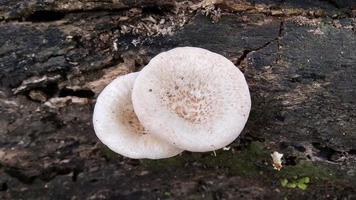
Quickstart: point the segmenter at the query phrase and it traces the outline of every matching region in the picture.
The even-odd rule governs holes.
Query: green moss
[[[209,167],[219,166],[221,168],[226,168],[229,174],[234,175],[253,176],[258,175],[262,172],[259,166],[264,165],[264,160],[268,158],[269,152],[265,150],[263,144],[258,142],[254,142],[241,151],[234,154],[230,151],[218,151],[216,157],[207,157],[201,161]]]
[[[282,187],[291,188],[293,189],[296,188],[303,190],[306,190],[309,182],[310,182],[310,178],[308,177],[304,177],[300,178],[296,177],[293,177],[293,179],[289,179],[289,180],[285,178],[280,181]]]
[[[310,177],[314,180],[325,180],[336,179],[337,175],[333,173],[334,170],[329,167],[325,166],[320,163],[316,164],[309,161],[300,161],[297,165],[293,166],[286,166],[278,173],[279,177],[287,178],[300,177]]]
[[[263,177],[266,180],[281,180],[285,179],[289,181],[297,178],[295,177],[309,177],[298,185],[297,181],[295,187],[301,188],[306,188],[303,184],[309,184],[307,179],[312,180],[314,184],[319,181],[327,180],[348,179],[342,174],[335,174],[337,170],[328,165],[304,160],[298,162],[297,165],[291,166],[284,166],[281,171],[273,170],[271,163],[270,150],[266,149],[264,144],[259,142],[253,142],[240,151],[226,151],[222,150],[216,151],[216,157],[211,153],[190,153],[186,152],[181,155],[166,159],[154,160],[150,160],[146,159],[140,160],[142,167],[150,171],[158,171],[165,170],[168,168],[177,169],[181,169],[194,163],[199,166],[204,166],[204,168],[216,169],[229,175],[235,175],[254,178],[259,178]],[[118,155],[105,147],[101,149],[103,153],[109,160],[117,159]],[[292,183],[291,187],[295,186]]]
[[[109,160],[114,160],[119,158],[119,155],[111,150],[107,147],[106,146],[102,146],[101,151],[106,159]]]
[[[340,171],[334,166],[329,165],[325,163],[307,161],[303,160],[298,163],[297,165],[293,166],[286,166],[280,171],[275,173],[275,178],[279,178],[281,186],[287,188],[297,188],[302,190],[306,190],[311,184],[318,187],[323,187],[323,185],[331,181],[333,184],[342,183],[344,184],[353,182],[352,178],[349,177],[344,173]]]
[[[233,175],[250,176],[254,176],[263,174],[263,168],[265,168],[264,162],[269,158],[269,151],[266,151],[263,144],[258,142],[253,142],[248,146],[240,152],[224,151],[222,150],[216,151],[216,156],[214,156],[210,153],[195,153],[189,154],[185,153],[181,156],[177,156],[172,158],[159,160],[142,160],[143,167],[144,166],[150,170],[159,170],[164,169],[168,167],[184,167],[185,164],[191,162],[196,162],[206,167],[211,168],[216,168],[226,170],[228,174]]]
[[[165,195],[163,196],[170,197],[171,195],[171,193],[167,191],[163,193]]]
[[[304,177],[300,179],[299,182],[304,183],[309,183],[310,182],[310,178],[308,177]]]
[[[307,184],[303,183],[299,183],[298,182],[297,187],[302,190],[306,190],[307,188]]]
[[[185,156],[178,156],[170,158],[157,160],[149,160],[147,159],[141,160],[141,164],[146,168],[150,170],[155,171],[165,169],[168,167],[183,167],[185,162]]]

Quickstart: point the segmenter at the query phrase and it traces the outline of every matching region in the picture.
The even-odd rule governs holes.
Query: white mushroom
[[[280,170],[282,169],[282,160],[283,154],[280,153],[276,151],[274,151],[271,155],[273,163],[272,164],[275,170],[281,171]]]
[[[218,54],[200,48],[188,47],[181,47],[156,55],[140,73],[135,82],[132,94],[132,100],[134,109],[140,121],[147,130],[154,135],[182,149],[198,152],[210,151],[225,147],[235,139],[236,139],[243,129],[248,117],[251,105],[249,90],[243,74],[235,65],[226,58]]]
[[[102,91],[97,100],[94,111],[93,118],[93,122],[96,135],[102,142],[115,152],[128,157],[137,159],[144,158],[157,159],[171,157],[183,151],[157,138],[146,131],[139,122],[133,110],[131,99],[131,93],[133,85],[138,73],[132,73],[117,78],[113,81]]]

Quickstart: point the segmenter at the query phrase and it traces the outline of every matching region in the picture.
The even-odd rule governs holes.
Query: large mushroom
[[[249,89],[243,74],[233,63],[226,58],[220,55],[201,48],[187,47],[180,47],[161,53],[154,57],[144,69],[140,73],[136,79],[132,93],[132,99],[134,110],[139,120],[150,133],[171,144],[176,146],[181,149],[197,152],[212,151],[223,147],[235,140],[243,129],[249,115],[251,104]]]
[[[137,159],[142,158],[157,159],[171,157],[180,153],[182,150],[164,141],[159,139],[155,136],[150,134],[139,122],[133,110],[131,99],[131,93],[133,85],[138,73],[133,73],[116,78],[100,93],[95,106],[93,117],[93,123],[96,135],[105,145],[115,152],[124,156]]]

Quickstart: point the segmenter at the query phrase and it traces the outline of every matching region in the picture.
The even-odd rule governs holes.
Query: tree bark
[[[264,0],[168,1],[158,0],[144,1],[114,0],[110,1],[66,0],[57,1],[45,0],[1,0],[0,8],[0,199],[243,199],[355,199],[356,189],[356,37],[356,5],[355,1],[317,0],[292,1]],[[228,148],[212,153],[184,153],[171,159],[159,160],[133,160],[111,153],[95,136],[92,125],[92,113],[96,98],[102,89],[115,77],[139,70],[145,66],[154,55],[178,46],[193,46],[205,48],[223,55],[235,63],[246,75],[252,98],[252,110],[247,124],[242,134]],[[281,171],[273,170],[271,154],[274,150],[284,154]]]

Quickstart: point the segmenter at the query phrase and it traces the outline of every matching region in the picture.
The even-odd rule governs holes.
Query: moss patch
[[[283,187],[292,188],[307,189],[308,185],[318,183],[322,184],[325,181],[329,181],[352,182],[351,178],[340,172],[335,168],[325,163],[315,162],[303,160],[299,161],[296,165],[285,166],[279,171],[274,170],[271,164],[272,160],[270,155],[271,151],[267,149],[264,143],[258,142],[252,142],[241,150],[234,152],[230,150],[228,151],[220,150],[216,151],[216,156],[214,156],[212,152],[206,153],[192,153],[186,152],[181,155],[166,159],[156,160],[152,160],[144,159],[140,160],[141,165],[145,170],[154,171],[160,171],[170,169],[174,170],[181,169],[191,169],[191,166],[200,166],[204,169],[213,169],[228,175],[262,179],[273,184],[279,182]],[[107,158],[111,160],[119,158],[119,156],[107,148],[103,148],[103,153]],[[300,183],[298,187],[299,180],[297,180],[308,177],[310,183]]]
[[[233,153],[230,151],[221,151],[217,152],[217,157],[207,157],[200,161],[205,164],[209,167],[219,166],[219,168],[226,168],[229,175],[233,175],[252,176],[260,175],[265,170],[266,166],[264,163],[268,160],[269,155],[269,151],[265,150],[263,144],[258,142],[253,142],[246,148],[239,152]]]
[[[309,177],[316,181],[319,180],[325,180],[336,179],[339,177],[333,172],[336,171],[327,166],[325,166],[320,163],[313,163],[310,161],[300,161],[297,165],[293,166],[287,166],[282,169],[278,174],[279,177],[287,178],[300,177]]]
[[[108,160],[115,160],[119,158],[119,155],[107,147],[103,145],[102,146],[100,149],[104,157]]]
[[[289,179],[289,180],[285,178],[280,180],[281,185],[282,187],[291,188],[297,188],[302,190],[306,190],[310,181],[310,178],[308,177],[301,177],[303,178],[294,177],[293,179]]]
[[[141,164],[146,168],[149,170],[153,171],[157,171],[162,170],[168,168],[184,167],[185,160],[185,156],[178,156],[174,157],[165,159],[157,160],[151,160],[145,159],[141,160]]]
[[[225,151],[222,150],[216,151],[216,156],[214,156],[210,153],[193,153],[191,154],[185,153],[181,156],[177,156],[172,158],[160,160],[143,160],[142,162],[143,166],[150,170],[160,170],[169,167],[173,168],[178,167],[184,167],[187,163],[188,165],[195,162],[199,165],[209,168],[212,168],[226,170],[227,173],[231,175],[250,176],[254,176],[263,174],[266,167],[265,163],[269,158],[269,151],[265,149],[263,144],[259,142],[253,142],[245,148],[239,152]]]

